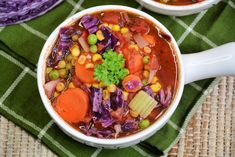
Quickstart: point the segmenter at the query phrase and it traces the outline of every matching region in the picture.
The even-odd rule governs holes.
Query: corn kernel
[[[81,55],[78,59],[78,63],[82,65],[83,64],[84,64],[86,60],[86,56],[85,55]]]
[[[151,48],[147,47],[146,45],[144,48],[144,52],[148,54],[151,53]]]
[[[104,26],[107,27],[109,26],[108,23],[103,23]]]
[[[100,87],[98,83],[94,83],[93,85],[92,83],[92,87],[97,88],[99,88]]]
[[[48,74],[54,69],[50,67],[48,68],[46,68],[46,73]]]
[[[72,65],[73,64],[69,63],[67,64],[66,65],[66,69],[68,70],[72,69]]]
[[[53,94],[53,96],[54,98],[60,95],[59,94],[59,93],[55,91]]]
[[[157,93],[161,88],[161,84],[159,83],[157,83],[150,86],[150,88],[151,88],[153,92]]]
[[[101,60],[102,60],[102,56],[99,54],[94,54],[92,58],[92,61],[95,62]]]
[[[125,91],[122,91],[124,98],[125,102],[128,98],[129,93]]]
[[[66,58],[66,61],[69,62],[73,59],[73,56],[70,54],[68,54]]]
[[[66,67],[66,62],[64,60],[60,60],[62,61],[59,61],[58,65],[57,65],[59,69],[62,69]]]
[[[99,41],[101,41],[105,39],[101,30],[98,30],[96,33],[96,35]]]
[[[108,26],[112,31],[113,25],[113,24],[109,24]]]
[[[78,57],[80,54],[80,49],[78,45],[73,45],[70,49],[71,53],[73,57]]]
[[[58,82],[60,83],[57,83],[56,87],[56,91],[60,92],[64,90],[65,86],[66,85],[62,82]]]
[[[129,49],[136,49],[138,52],[139,48],[136,44],[131,44],[129,47]]]
[[[110,97],[110,92],[106,89],[104,90],[103,90],[102,94],[103,92],[103,98],[104,100],[108,100]]]
[[[112,84],[108,86],[107,89],[108,91],[112,93],[115,92],[117,87],[115,86],[117,85]]]
[[[158,80],[159,79],[155,76],[154,75],[152,82],[151,80],[151,84],[155,84]]]
[[[78,41],[79,36],[76,34],[72,36],[72,40],[74,41]]]
[[[112,30],[115,31],[120,31],[120,26],[118,25],[113,25]]]
[[[122,27],[124,28],[121,28],[121,33],[124,34],[128,32],[130,30],[126,27]]]
[[[143,76],[146,78],[150,77],[149,76],[149,71],[145,70],[144,69]]]
[[[86,83],[85,85],[89,88],[91,87],[91,84]]]
[[[104,87],[105,86],[103,82],[101,80],[99,84],[100,87]]]
[[[94,64],[92,63],[87,63],[85,66],[85,68],[89,69],[94,68]]]
[[[130,110],[130,115],[134,118],[138,117],[139,114],[136,112],[132,110]]]
[[[68,88],[75,88],[75,86],[73,82],[70,82],[68,86]]]

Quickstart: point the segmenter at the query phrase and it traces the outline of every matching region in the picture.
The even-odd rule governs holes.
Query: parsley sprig
[[[107,51],[108,52],[103,53],[103,63],[95,66],[94,77],[96,80],[101,81],[106,85],[115,84],[119,84],[120,80],[122,80],[128,73],[128,69],[124,68],[125,64],[125,60],[122,55],[118,55],[115,51],[111,50]]]

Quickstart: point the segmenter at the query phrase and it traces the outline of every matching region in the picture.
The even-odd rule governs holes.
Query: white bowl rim
[[[176,11],[182,11],[180,12],[192,10],[197,10],[204,7],[209,5],[213,2],[215,2],[218,0],[206,0],[192,4],[186,5],[171,5],[165,4],[152,0],[137,0],[141,2],[139,3],[142,5],[141,3],[145,3],[155,7],[165,9],[163,10]]]
[[[40,95],[44,105],[46,109],[49,114],[54,120],[57,125],[62,128],[65,133],[80,141],[87,142],[95,144],[92,146],[100,145],[104,146],[117,145],[127,144],[133,142],[137,140],[145,139],[148,135],[152,134],[162,127],[169,119],[174,112],[179,103],[183,91],[184,85],[184,73],[182,64],[182,60],[179,48],[174,38],[165,26],[164,26],[157,20],[148,14],[140,10],[125,6],[117,5],[105,5],[101,6],[98,6],[86,9],[70,17],[60,24],[51,34],[47,40],[43,48],[38,62],[37,77],[38,86]],[[60,28],[66,26],[67,26],[83,16],[87,14],[90,14],[101,11],[105,11],[106,10],[122,10],[130,12],[142,16],[147,19],[152,21],[160,30],[170,36],[172,40],[170,42],[175,50],[176,57],[177,57],[179,73],[178,71],[178,87],[176,91],[175,97],[165,113],[155,122],[147,128],[141,131],[128,136],[114,139],[105,139],[88,136],[82,133],[75,129],[62,119],[55,111],[46,95],[43,87],[44,83],[45,63],[45,58],[49,54],[48,51],[49,47],[53,47],[50,45],[54,45],[54,42],[57,37]]]

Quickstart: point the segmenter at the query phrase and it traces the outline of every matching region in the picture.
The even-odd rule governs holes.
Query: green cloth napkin
[[[36,78],[36,68],[39,55],[43,45],[50,34],[58,25],[68,17],[81,10],[87,8],[94,6],[108,4],[115,4],[124,5],[140,9],[148,13],[164,24],[168,28],[175,38],[180,46],[182,53],[191,53],[209,49],[228,42],[235,41],[235,0],[225,1],[221,2],[210,9],[195,15],[183,17],[171,17],[157,14],[141,7],[138,3],[133,0],[76,0],[67,0],[46,14],[31,21],[26,23],[0,28],[0,114],[1,114],[26,130],[36,138],[40,140],[56,153],[61,156],[71,156],[84,157],[91,156],[120,157],[127,156],[131,157],[154,156],[158,156],[166,153],[178,140],[180,136],[184,131],[188,122],[196,110],[201,104],[207,94],[218,80],[209,79],[192,83],[186,86],[180,103],[178,107],[168,123],[152,137],[137,145],[127,148],[115,150],[98,149],[90,147],[75,141],[63,133],[56,125],[45,110],[39,95]]]

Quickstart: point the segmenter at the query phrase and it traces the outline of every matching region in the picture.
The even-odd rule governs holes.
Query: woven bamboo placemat
[[[235,157],[235,77],[223,77],[219,84],[215,86],[214,90],[207,96],[205,102],[199,108],[189,123],[187,129],[182,135],[178,143],[171,150],[168,155],[172,157],[178,156],[179,157],[194,157],[198,156],[207,157],[207,156],[211,157],[215,156],[222,157]],[[33,157],[37,156],[44,157],[53,157],[57,156],[37,140],[36,140],[23,130],[11,122],[4,118],[5,117],[0,116],[0,157],[9,157],[13,156],[16,157],[20,156],[25,157]]]

